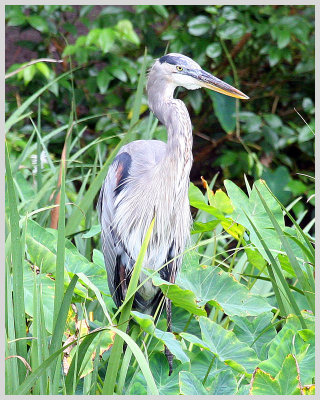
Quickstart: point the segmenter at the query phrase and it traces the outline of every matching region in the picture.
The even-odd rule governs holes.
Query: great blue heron
[[[110,291],[117,306],[124,300],[132,271],[146,233],[155,215],[155,223],[143,266],[155,270],[168,263],[160,272],[160,276],[167,281],[174,282],[181,263],[182,254],[189,236],[191,221],[190,207],[188,199],[189,177],[193,159],[192,154],[192,127],[187,108],[182,101],[173,98],[174,89],[179,85],[191,90],[203,87],[240,99],[249,99],[245,94],[201,69],[197,63],[188,57],[181,54],[171,53],[156,60],[149,73],[147,84],[147,90],[149,106],[155,115],[167,129],[168,138],[167,143],[156,140],[137,140],[123,146],[110,167],[99,196],[98,207],[101,229],[102,248],[104,256]],[[148,313],[154,312],[161,298],[161,292],[149,279],[136,294],[133,305],[138,310]],[[171,303],[167,300],[168,330],[171,325]],[[140,282],[146,279],[145,273],[141,273]]]

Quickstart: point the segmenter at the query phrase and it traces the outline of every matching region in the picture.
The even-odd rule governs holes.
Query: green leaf
[[[256,233],[246,216],[246,213],[250,218],[263,238],[265,243],[272,253],[274,250],[277,257],[278,252],[281,248],[281,242],[279,238],[275,233],[271,220],[263,206],[257,191],[257,188],[266,201],[271,211],[279,225],[284,229],[284,220],[281,208],[265,186],[261,181],[256,181],[249,198],[245,194],[241,189],[232,182],[226,179],[224,183],[232,203],[235,208],[232,217],[236,222],[247,228],[250,232],[250,239],[267,261],[268,259],[265,250],[264,250]]]
[[[210,204],[217,209],[225,214],[230,214],[232,213],[234,209],[231,202],[230,198],[220,189],[218,189],[215,193],[213,197],[212,201]]]
[[[100,31],[98,38],[98,43],[103,53],[107,53],[111,48],[113,45],[115,37],[115,32],[110,28],[105,28]]]
[[[282,204],[287,204],[291,196],[290,191],[285,189],[291,178],[288,169],[284,166],[279,166],[273,171],[269,169],[265,169],[261,177],[265,180],[270,189]]]
[[[169,14],[165,6],[163,5],[152,5],[152,7],[158,14],[164,18],[168,18]]]
[[[278,48],[282,49],[286,47],[290,42],[290,31],[286,30],[280,30],[278,34],[277,39]]]
[[[222,127],[226,133],[231,133],[235,130],[236,122],[235,114],[236,110],[236,99],[233,98],[214,91],[208,91],[208,95],[209,95],[212,101],[214,108],[215,113]],[[231,84],[232,80],[230,78],[226,77],[224,81]]]
[[[100,224],[96,225],[93,225],[87,232],[82,235],[82,238],[87,239],[95,236],[101,232],[101,228]],[[95,248],[94,251],[96,250]]]
[[[269,53],[269,61],[270,67],[272,67],[274,66],[280,61],[281,57],[281,50],[276,47],[271,47]]]
[[[173,333],[169,332],[165,332],[155,327],[154,322],[154,318],[148,315],[143,314],[137,311],[132,311],[131,313],[136,321],[141,327],[144,330],[155,337],[160,341],[167,346],[171,353],[179,360],[184,363],[190,361],[188,357],[184,352],[181,344],[175,337]]]
[[[112,75],[123,82],[127,82],[127,76],[124,69],[121,68],[117,66],[112,66],[107,69],[108,71]]]
[[[189,291],[196,295],[196,302],[198,306],[203,306],[210,301],[217,307],[229,315],[238,315],[242,316],[253,315],[257,315],[263,312],[268,311],[272,308],[268,303],[266,299],[258,295],[251,295],[247,287],[239,283],[231,274],[224,271],[217,266],[195,265],[183,267],[175,282],[186,291]]]
[[[124,19],[125,20],[120,20],[115,27],[115,28],[118,32],[119,35],[120,33],[120,38],[124,39],[138,46],[140,44],[140,40],[138,36],[134,30],[131,21]]]
[[[207,56],[213,59],[220,56],[222,51],[221,46],[219,43],[213,43],[209,45],[208,45],[206,49],[206,52]]]
[[[265,344],[269,343],[273,340],[276,335],[276,331],[274,327],[270,324],[273,317],[273,314],[270,312],[265,312],[252,319],[236,316],[232,316],[231,319],[235,324],[233,331],[237,337],[240,341],[247,344],[252,348],[253,348],[260,359],[263,360],[267,357]]]
[[[179,374],[179,380],[180,394],[185,395],[207,395],[208,393],[205,389],[200,381],[190,372],[185,371],[181,371]]]
[[[189,364],[181,364],[177,367],[173,369],[171,376],[169,376],[169,368],[167,359],[163,353],[153,353],[150,357],[150,368],[153,376],[157,385],[158,390],[160,395],[178,395],[179,391],[178,376],[180,371],[184,366]]]
[[[190,34],[194,36],[200,36],[208,32],[211,27],[212,27],[212,23],[209,17],[202,15],[200,15],[188,21],[188,29]]]
[[[27,67],[22,71],[23,75],[23,77],[25,85],[29,85],[28,84],[33,78],[36,72],[36,65],[34,64]]]
[[[97,78],[97,83],[101,94],[105,94],[108,88],[110,81],[114,78],[104,69],[100,71],[99,72]]]
[[[199,222],[195,222],[193,225],[192,234],[204,232],[209,232],[215,229],[217,226],[221,221],[217,219],[218,220],[215,220],[209,221],[205,223]]]
[[[258,368],[255,372],[253,380],[251,384],[250,393],[250,395],[280,395],[281,393],[280,385],[279,385],[278,381],[274,379],[271,375]]]
[[[90,30],[87,36],[86,41],[86,45],[89,46],[89,45],[93,44],[97,45],[98,43],[99,37],[101,33],[102,29],[97,28],[95,29]]]
[[[245,251],[249,262],[260,271],[262,271],[265,269],[266,265],[266,261],[259,252],[258,250],[250,248],[246,248]]]
[[[186,333],[180,333],[180,336],[192,343],[203,348],[207,349],[217,356],[221,362],[229,362],[231,366],[235,366],[236,370],[239,370],[239,365],[244,368],[249,373],[253,372],[259,362],[254,350],[238,340],[236,336],[232,331],[226,330],[221,326],[205,317],[199,317],[202,339],[202,340],[193,335]]]
[[[160,287],[165,296],[169,298],[175,306],[183,308],[193,314],[198,315],[206,315],[206,311],[202,308],[198,306],[194,292],[190,290],[183,289],[177,285],[166,281],[162,279],[158,276],[153,276],[152,281],[154,285]]]
[[[32,27],[43,33],[48,32],[49,30],[48,22],[42,17],[38,15],[32,15],[27,17],[28,21]]]
[[[189,197],[190,203],[193,203],[198,202],[203,203],[207,205],[205,198],[200,189],[191,182],[190,181],[189,190]]]
[[[35,64],[36,68],[48,79],[50,78],[51,72],[49,68],[46,63],[42,62],[37,62],[39,63]]]
[[[212,352],[218,356],[221,361],[233,360],[241,365],[250,373],[252,372],[259,362],[254,351],[245,344],[239,341],[234,333],[234,332],[226,330],[221,326],[205,317],[200,317],[200,327],[203,341],[207,344]]]
[[[296,361],[293,355],[289,353],[286,357],[282,365],[281,371],[279,373],[276,377],[279,383],[281,392],[282,395],[286,395],[295,394],[293,393],[299,386],[299,375],[297,369]]]
[[[270,127],[276,129],[280,128],[283,124],[281,118],[275,114],[267,113],[262,115],[264,116],[263,117],[266,122],[267,122]]]
[[[227,40],[233,40],[235,41],[240,39],[246,32],[246,27],[242,24],[238,22],[234,21],[230,22],[228,22],[221,26],[218,31],[217,33],[222,39]]]
[[[231,370],[222,371],[214,375],[213,379],[208,378],[208,386],[206,383],[205,385],[206,390],[207,388],[208,394],[215,395],[232,395],[236,393],[237,387],[237,382],[235,376]]]

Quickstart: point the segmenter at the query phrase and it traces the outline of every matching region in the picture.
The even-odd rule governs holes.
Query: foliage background
[[[106,137],[126,131],[139,71],[144,49],[147,48],[149,65],[166,51],[183,53],[192,57],[206,69],[222,79],[229,80],[250,96],[250,101],[240,103],[239,122],[242,141],[237,137],[235,118],[230,115],[234,109],[234,100],[200,90],[189,92],[179,89],[178,96],[187,102],[194,128],[194,164],[190,179],[199,185],[201,175],[211,178],[218,170],[220,186],[223,178],[230,178],[243,185],[243,173],[255,178],[263,177],[274,192],[285,205],[301,194],[306,201],[314,192],[313,184],[308,178],[296,173],[314,175],[314,136],[297,113],[298,111],[314,131],[314,6],[166,6],[157,6],[8,6],[6,13],[9,46],[17,46],[14,53],[8,48],[7,55],[21,53],[33,58],[49,57],[64,60],[63,64],[51,64],[30,67],[8,81],[7,110],[9,114],[16,107],[18,98],[22,99],[34,92],[49,79],[70,67],[67,55],[72,55],[72,64],[83,67],[74,74],[76,114],[79,119],[94,113],[108,113],[108,115],[90,121],[82,139],[87,143],[97,137]],[[72,97],[70,83],[62,81],[43,96],[42,119],[45,132],[68,121],[67,106]],[[20,152],[33,126],[25,121],[17,133],[13,134],[10,144],[13,154]],[[51,140],[50,150],[53,157],[58,157],[61,151],[62,136]],[[305,200],[295,205],[294,212],[298,218],[309,207]],[[11,43],[10,38],[11,26],[19,27],[18,41]],[[164,129],[159,126],[154,134],[157,138],[165,139]],[[142,111],[147,119],[147,101],[144,97]],[[309,212],[305,220],[306,224],[314,216]],[[36,29],[33,40],[25,39]],[[12,71],[19,66],[14,63],[7,71]],[[32,53],[23,53],[26,48]],[[111,147],[117,143],[115,138]]]
[[[314,238],[314,6],[177,6],[6,6],[6,61],[7,67],[6,118],[6,333],[6,393],[67,394],[125,393],[130,394],[161,393],[184,394],[310,394],[314,392]],[[170,287],[157,276],[152,279],[173,301],[174,336],[165,332],[165,319],[161,318],[156,327],[151,317],[135,312],[130,312],[137,325],[129,331],[134,343],[124,336],[128,346],[122,361],[116,386],[109,384],[119,371],[108,359],[122,357],[120,336],[125,334],[131,307],[127,304],[122,310],[115,341],[109,318],[117,316],[107,286],[94,198],[102,182],[98,181],[123,140],[137,138],[166,140],[166,131],[149,112],[143,86],[144,69],[167,51],[183,53],[192,57],[206,70],[237,87],[250,96],[250,101],[240,102],[213,92],[177,90],[177,95],[187,103],[194,129],[194,163],[190,180],[203,190],[207,178],[215,193],[206,188],[206,198],[194,184],[190,189],[190,201],[195,219],[192,234],[198,250],[188,252],[176,285]],[[165,343],[175,355],[175,373],[169,378],[167,362],[162,353]],[[283,210],[259,179],[263,177],[274,194],[292,213],[292,218]],[[40,62],[24,68],[27,61],[40,58],[62,59],[61,63]],[[140,337],[147,342],[146,359],[135,343],[145,349]],[[60,344],[78,342],[63,352]],[[55,201],[59,206],[59,223],[53,207]],[[55,199],[61,182],[61,196]],[[239,188],[249,193],[249,200]]]

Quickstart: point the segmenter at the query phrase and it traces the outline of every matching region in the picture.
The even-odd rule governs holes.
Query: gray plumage
[[[192,126],[187,108],[181,100],[172,98],[176,86],[182,86],[190,90],[206,87],[234,97],[248,98],[246,95],[202,70],[198,64],[184,55],[172,53],[157,59],[149,73],[147,84],[148,99],[150,108],[159,120],[166,126],[168,136],[167,143],[155,140],[137,140],[122,147],[110,167],[99,196],[98,209],[101,226],[101,238],[110,291],[117,306],[120,306],[125,297],[132,269],[139,253],[144,238],[154,216],[155,224],[143,266],[155,271],[172,259],[168,266],[161,269],[160,274],[163,279],[173,282],[182,260],[181,256],[189,237],[191,218],[188,196],[189,176],[192,163]],[[134,307],[144,312],[154,312],[161,296],[158,288],[154,287],[150,278],[135,296]],[[140,282],[147,277],[142,273],[140,277]]]

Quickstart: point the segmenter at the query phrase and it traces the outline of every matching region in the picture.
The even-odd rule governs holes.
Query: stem
[[[205,376],[202,382],[202,383],[204,386],[211,370],[216,357],[215,355],[214,355],[209,366]]]

